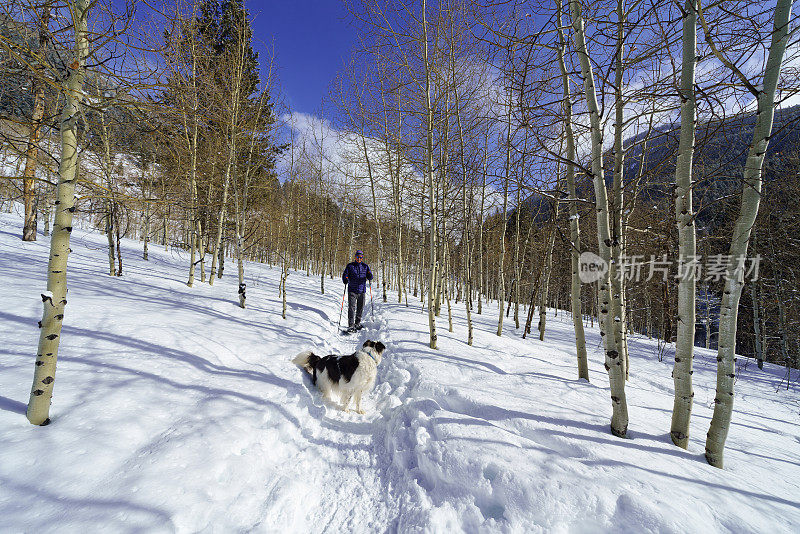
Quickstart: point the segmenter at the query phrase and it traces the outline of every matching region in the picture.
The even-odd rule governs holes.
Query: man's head
[[[358,263],[359,262],[363,261],[363,253],[361,250],[357,250],[355,254],[355,259]]]

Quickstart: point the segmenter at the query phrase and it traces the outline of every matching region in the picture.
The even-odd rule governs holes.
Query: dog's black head
[[[368,340],[364,342],[363,347],[370,347],[374,348],[378,355],[382,355],[382,353],[386,347],[382,342],[378,341]]]

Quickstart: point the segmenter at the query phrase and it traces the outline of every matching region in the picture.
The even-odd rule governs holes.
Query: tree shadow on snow
[[[3,410],[23,415],[26,414],[27,407],[24,403],[14,400],[8,398],[0,395],[0,410]]]
[[[683,482],[708,487],[717,490],[725,491],[739,494],[751,499],[758,499],[777,503],[800,509],[800,502],[786,499],[772,495],[745,490],[706,480],[699,479],[661,471],[622,461],[609,459],[583,460],[584,465],[616,466],[633,468],[653,474],[665,477],[679,480]]]
[[[300,388],[299,383],[289,381],[272,374],[254,370],[238,369],[215,363],[191,353],[127,336],[85,329],[73,326],[63,326],[62,335],[88,338],[101,341],[112,345],[121,345],[133,350],[140,354],[149,354],[173,360],[177,363],[185,364],[205,373],[245,381],[241,390],[218,388],[201,385],[190,379],[173,379],[143,370],[105,361],[99,362],[85,356],[72,356],[65,354],[59,355],[59,360],[84,364],[95,367],[100,366],[104,368],[134,375],[138,378],[153,380],[180,390],[192,390],[208,395],[237,398],[258,405],[270,405],[296,424],[298,420],[283,407],[264,398],[242,392],[252,390],[259,384],[267,384],[291,391]],[[0,311],[0,319],[27,324],[30,319]],[[182,377],[177,366],[172,376],[178,378]]]
[[[39,486],[32,486],[0,477],[0,484],[11,491],[17,499],[31,501],[31,513],[27,514],[29,519],[28,525],[32,526],[39,523],[38,527],[31,530],[48,529],[60,524],[69,531],[75,529],[78,525],[95,528],[102,525],[104,529],[124,531],[125,527],[139,531],[156,530],[174,530],[175,526],[169,514],[164,510],[121,499],[80,498],[48,491]],[[70,510],[65,517],[62,510]],[[121,520],[121,515],[127,516]]]

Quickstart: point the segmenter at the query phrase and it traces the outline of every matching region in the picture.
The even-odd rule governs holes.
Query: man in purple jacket
[[[364,304],[367,280],[372,280],[373,276],[369,267],[363,260],[363,251],[357,250],[355,256],[355,261],[348,264],[344,270],[342,277],[343,283],[348,285],[348,332],[352,332],[361,328],[361,318]]]

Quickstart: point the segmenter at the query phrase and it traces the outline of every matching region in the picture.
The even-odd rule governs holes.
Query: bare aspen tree
[[[521,191],[525,169],[525,157],[527,153],[527,139],[528,135],[526,128],[525,135],[525,139],[523,144],[522,161],[517,176],[515,198],[516,211],[515,218],[514,259],[514,282],[513,286],[514,312],[515,329],[519,329],[520,324],[519,319],[519,309],[521,277],[521,268],[519,256],[520,250],[520,221],[522,213]]]
[[[553,200],[551,213],[552,219],[552,224],[545,254],[544,267],[541,277],[541,284],[539,304],[539,321],[538,328],[540,341],[544,340],[546,325],[547,308],[550,285],[550,277],[552,269],[553,257],[553,253],[557,229],[557,222],[559,211],[559,205],[557,200]],[[557,176],[561,170],[557,170],[556,172]],[[556,189],[560,190],[557,184]]]
[[[224,174],[222,195],[219,212],[217,231],[212,252],[212,262],[209,280],[209,284],[213,286],[214,278],[217,271],[217,265],[223,261],[224,257],[224,249],[221,248],[227,208],[228,196],[231,175],[235,161],[235,116],[238,115],[238,109],[230,113],[228,127],[229,139],[228,137],[229,146],[226,166],[226,170]],[[238,107],[238,91],[237,87],[241,81],[240,76],[235,76],[233,92],[237,98],[231,98],[231,104],[234,108]],[[220,271],[223,269],[220,264]]]
[[[78,171],[78,122],[83,95],[83,84],[85,72],[85,62],[89,48],[88,28],[89,0],[75,0],[68,3],[75,40],[71,62],[68,67],[68,76],[64,83],[64,104],[61,115],[61,157],[55,207],[55,220],[51,239],[48,272],[47,293],[42,295],[43,311],[34,376],[26,416],[33,425],[45,425],[50,422],[49,412],[55,379],[56,365],[67,295],[67,261],[70,250],[70,240],[75,202],[75,183]]]
[[[490,131],[487,125],[484,140],[483,162],[482,171],[481,196],[480,207],[478,217],[478,264],[479,280],[477,295],[477,314],[482,314],[482,302],[485,289],[483,264],[484,232],[486,191],[489,155],[488,147]]]
[[[496,335],[501,337],[503,325],[505,294],[504,267],[505,253],[505,238],[507,221],[508,187],[511,170],[512,114],[512,88],[509,82],[508,92],[507,109],[507,125],[505,149],[506,153],[505,162],[505,171],[503,179],[503,200],[501,216],[501,223],[499,245],[498,287],[499,295],[499,316]]]
[[[681,275],[678,285],[678,299],[677,334],[673,375],[675,390],[670,436],[674,444],[684,449],[688,448],[689,428],[694,393],[692,386],[692,369],[696,314],[695,310],[696,290],[695,270],[692,266],[696,253],[696,237],[692,196],[692,167],[695,137],[695,96],[694,92],[696,57],[697,0],[686,0],[683,12],[683,34],[681,80],[679,91],[681,102],[681,117],[680,134],[675,176],[676,189],[675,198],[675,218],[678,230],[680,261],[687,267]]]
[[[320,270],[320,289],[322,295],[325,291],[325,287],[324,283],[325,279],[326,264],[325,243],[326,236],[327,204],[323,196],[324,207],[322,217],[322,230],[321,235],[322,239],[321,248],[321,256],[322,264]],[[324,142],[325,138],[324,133],[324,101],[321,109],[320,132],[320,154],[318,170],[318,181],[321,189],[324,179]]]
[[[612,198],[609,216],[611,220],[610,251],[612,260],[609,265],[610,282],[612,286],[611,295],[611,313],[613,317],[613,333],[619,352],[619,361],[622,365],[625,378],[628,379],[628,360],[627,345],[623,341],[624,331],[626,327],[624,322],[625,306],[623,283],[623,273],[618,271],[622,264],[623,220],[623,177],[625,149],[623,145],[624,112],[623,91],[625,28],[626,15],[624,8],[624,0],[617,0],[616,15],[616,36],[614,66],[614,105],[615,111],[613,152],[614,156],[612,186]]]
[[[433,349],[438,349],[434,304],[434,289],[436,285],[438,264],[437,263],[437,221],[434,172],[433,166],[434,162],[433,146],[434,113],[431,96],[432,65],[429,56],[427,9],[427,0],[423,0],[422,9],[422,29],[424,73],[424,111],[426,115],[425,130],[425,171],[427,179],[429,212],[430,238],[428,300],[428,308],[430,339],[429,346]]]
[[[237,292],[239,301],[239,305],[242,309],[246,307],[246,285],[244,281],[244,246],[242,236],[244,222],[240,218],[240,214],[243,218],[246,207],[245,200],[240,198],[238,179],[238,164],[234,162],[232,170],[231,180],[233,184],[234,198],[234,239],[237,262],[238,288]],[[246,195],[247,184],[245,180],[242,196]]]
[[[580,236],[580,229],[575,178],[575,160],[576,156],[575,137],[572,125],[572,107],[570,82],[564,58],[566,43],[562,25],[562,14],[563,8],[561,0],[556,0],[557,11],[558,43],[558,60],[561,77],[563,92],[564,133],[565,137],[566,181],[569,198],[570,228],[571,279],[570,300],[575,336],[579,378],[589,381],[585,335],[582,318],[581,285],[579,274],[579,259],[581,251]]]
[[[182,85],[187,85],[191,106],[181,105],[184,138],[189,152],[190,161],[189,172],[189,188],[191,204],[191,211],[194,222],[192,226],[193,237],[190,241],[190,259],[189,274],[187,285],[192,288],[195,277],[195,269],[197,264],[196,255],[199,251],[202,275],[201,279],[205,283],[204,260],[205,245],[203,239],[203,228],[199,205],[198,190],[197,163],[199,128],[199,117],[198,62],[200,52],[197,40],[196,13],[197,4],[193,2],[193,8],[188,20],[182,20],[180,15],[175,16],[181,26],[178,34],[178,38],[173,44],[177,49],[175,53],[176,57],[173,69]],[[191,64],[187,80],[180,77],[180,68],[179,63],[186,60]]]
[[[706,39],[715,55],[750,91],[757,101],[756,120],[744,170],[740,209],[735,225],[729,249],[729,255],[732,261],[727,273],[720,311],[716,394],[714,410],[706,441],[705,456],[710,465],[723,469],[724,447],[730,425],[734,400],[735,356],[738,307],[744,282],[744,263],[748,248],[751,231],[758,211],[763,181],[762,166],[771,134],[775,108],[775,97],[785,51],[789,36],[789,20],[793,0],[778,0],[774,12],[770,46],[764,70],[762,84],[758,87],[753,86],[744,74],[714,44],[714,40],[700,8],[698,14]]]
[[[403,182],[402,177],[402,159],[399,152],[400,138],[402,127],[402,108],[400,102],[400,94],[398,88],[397,97],[398,108],[397,113],[397,138],[395,142],[397,146],[397,152],[393,161],[392,141],[389,127],[388,110],[385,87],[385,73],[381,68],[379,74],[383,113],[384,145],[386,152],[387,169],[391,183],[392,199],[395,221],[395,235],[397,255],[397,273],[398,303],[401,303],[405,292],[405,273],[403,255],[402,239],[403,235],[402,198]]]
[[[35,175],[38,167],[39,145],[42,135],[42,126],[46,104],[45,99],[45,81],[35,74],[32,81],[34,89],[34,101],[27,147],[25,155],[25,165],[23,173],[23,186],[24,218],[22,241],[36,241],[37,221]],[[41,8],[41,14],[37,13],[38,21],[38,53],[41,61],[45,61],[48,46],[49,24],[51,9],[50,1],[45,1]]]
[[[121,268],[117,271],[116,262],[116,248],[114,237],[115,216],[117,211],[114,199],[114,185],[112,176],[115,171],[111,153],[111,133],[107,124],[105,115],[106,111],[104,105],[99,111],[99,132],[102,144],[101,172],[105,180],[106,193],[104,201],[105,207],[105,232],[108,244],[109,276],[121,276]],[[100,102],[105,96],[100,86],[101,81],[99,76],[95,76],[94,82],[95,96],[96,101]]]
[[[458,129],[459,152],[462,177],[461,192],[462,214],[463,222],[461,239],[462,255],[462,272],[465,308],[467,323],[467,345],[473,346],[473,327],[471,313],[472,278],[470,262],[471,257],[470,238],[471,215],[467,200],[468,176],[469,171],[466,162],[464,136],[464,129],[462,121],[461,104],[459,96],[459,88],[456,82],[455,49],[452,37],[450,43],[450,67],[454,88],[454,101],[456,118]]]
[[[602,133],[594,83],[594,77],[587,49],[581,3],[577,0],[570,0],[570,7],[573,29],[573,37],[584,81],[584,93],[590,120],[591,150],[591,170],[595,193],[598,245],[601,257],[610,267],[611,261],[611,238],[607,194],[603,168],[602,149]],[[615,319],[610,312],[612,305],[612,292],[610,276],[610,269],[606,269],[602,277],[599,281],[600,317],[604,327],[605,366],[609,374],[612,408],[611,433],[620,437],[627,437],[628,416],[625,392],[625,374],[619,346],[615,334]]]
[[[148,190],[147,183],[147,157],[144,153],[140,154],[141,168],[141,180],[142,196],[144,200],[144,213],[143,246],[143,260],[148,261],[149,259],[148,248],[150,236],[150,203],[146,199]]]

